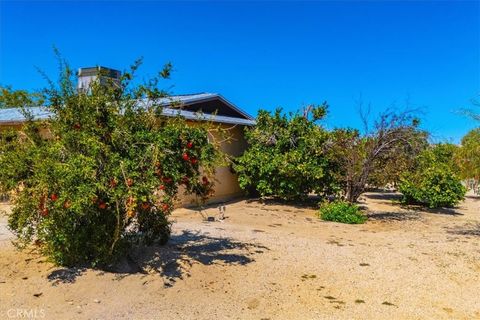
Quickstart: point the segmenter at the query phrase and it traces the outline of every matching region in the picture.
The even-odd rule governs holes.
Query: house
[[[198,93],[170,96],[159,101],[163,106],[163,115],[173,117],[179,115],[183,117],[193,124],[198,121],[209,121],[217,123],[224,129],[228,131],[231,138],[231,142],[221,142],[220,147],[222,151],[232,156],[238,156],[242,154],[247,146],[244,136],[244,128],[255,124],[255,119],[217,93]],[[243,195],[236,176],[229,167],[217,167],[215,178],[215,194],[209,199],[209,203],[222,202]],[[120,76],[120,71],[103,67],[79,68],[78,79],[78,89],[86,89],[90,81],[94,80],[99,71],[115,79]],[[20,109],[0,109],[0,130],[8,128],[20,129],[26,120]],[[49,111],[41,107],[33,107],[28,110],[36,120],[47,120],[51,115]],[[178,206],[188,206],[194,204],[194,197],[186,197],[180,190]]]

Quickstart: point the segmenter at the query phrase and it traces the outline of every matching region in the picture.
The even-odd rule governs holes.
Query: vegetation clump
[[[418,129],[419,121],[415,116],[415,112],[408,110],[400,112],[388,109],[383,112],[371,124],[368,113],[360,113],[364,124],[363,132],[353,129],[335,129],[331,134],[332,138],[330,151],[333,162],[332,168],[336,168],[335,180],[341,185],[344,198],[351,203],[356,203],[361,194],[366,190],[368,185],[380,183],[396,183],[398,170],[409,167],[409,159],[415,156],[421,149],[427,134]]]
[[[329,166],[330,162],[327,156],[326,145],[329,138],[328,132],[316,122],[324,118],[327,110],[327,104],[319,106],[310,106],[303,113],[283,114],[280,108],[273,113],[261,110],[258,115],[255,127],[246,129],[245,135],[250,147],[243,155],[236,160],[235,170],[238,174],[240,186],[251,193],[258,194],[262,196],[272,196],[287,200],[305,199],[309,193],[324,194],[333,188],[334,181]]]
[[[326,221],[338,222],[342,223],[351,224],[361,224],[365,222],[367,218],[361,211],[359,207],[355,204],[340,200],[332,202],[325,202],[320,205],[319,214],[320,218]]]
[[[368,113],[363,113],[362,118],[365,127],[363,132],[353,129],[336,129],[329,132],[317,122],[325,117],[327,109],[327,103],[320,106],[311,106],[302,113],[293,113],[286,115],[279,110],[272,114],[266,111],[259,111],[256,127],[246,130],[246,137],[250,147],[236,162],[235,169],[239,176],[240,185],[243,189],[257,193],[261,196],[272,196],[288,200],[303,199],[312,193],[321,196],[343,196],[348,202],[355,203],[371,182],[380,183],[398,182],[399,171],[411,167],[411,161],[426,144],[426,133],[418,129],[419,122],[412,111],[398,112],[394,110],[386,110],[373,121],[368,118]]]
[[[59,83],[52,82],[42,93],[44,108],[54,115],[46,121],[36,121],[26,108],[22,110],[27,120],[19,133],[3,132],[0,149],[0,187],[2,192],[11,192],[13,209],[9,219],[9,227],[18,237],[17,245],[24,246],[34,242],[39,245],[43,253],[56,263],[62,265],[88,264],[96,266],[108,264],[133,244],[165,243],[171,234],[169,217],[180,186],[189,194],[194,194],[203,199],[211,193],[213,184],[210,176],[221,157],[214,144],[209,142],[209,124],[189,126],[183,118],[162,116],[161,100],[167,93],[157,88],[161,77],[168,77],[171,65],[167,64],[158,77],[140,85],[133,82],[135,72],[140,64],[139,60],[121,78],[119,82],[111,81],[100,74],[87,90],[76,89],[76,76],[62,59]],[[0,98],[2,107],[25,107],[25,93],[4,89]]]
[[[419,155],[416,161],[416,165],[414,171],[405,172],[402,177],[399,186],[399,190],[402,194],[402,202],[409,204],[418,204],[425,205],[431,208],[446,207],[453,207],[465,198],[466,189],[462,184],[459,174],[459,169],[454,160],[454,156],[458,151],[456,145],[446,144],[437,144],[427,149]]]
[[[162,100],[169,95],[158,87],[159,80],[170,77],[171,65],[167,64],[157,77],[138,85],[132,80],[141,62],[137,62],[116,82],[100,74],[87,90],[77,88],[75,75],[62,59],[59,83],[49,82],[49,87],[35,94],[0,87],[0,108],[20,107],[27,121],[19,131],[0,131],[0,191],[12,194],[13,209],[9,219],[9,227],[17,236],[20,247],[34,242],[56,263],[63,265],[83,263],[103,265],[112,261],[133,244],[166,243],[170,234],[169,216],[180,188],[204,201],[213,191],[212,177],[215,168],[224,159],[215,144],[209,141],[211,124],[203,123],[190,127],[182,117],[164,117]],[[352,224],[362,224],[368,219],[355,203],[368,187],[375,185],[398,185],[404,203],[418,203],[432,208],[456,206],[467,192],[460,179],[471,179],[477,189],[480,178],[480,130],[475,129],[465,136],[460,147],[449,144],[428,145],[426,132],[420,130],[418,120],[411,111],[399,112],[392,109],[384,111],[373,122],[363,113],[364,130],[344,129],[327,130],[320,123],[329,107],[325,104],[308,107],[302,112],[284,114],[280,108],[273,112],[259,111],[255,126],[246,128],[245,136],[250,148],[234,161],[233,168],[243,189],[254,194],[289,200],[304,200],[312,193],[323,197],[332,196],[344,199],[320,204],[319,215],[323,220]],[[48,120],[38,121],[26,106],[42,106],[52,115]]]
[[[467,180],[473,190],[478,194],[480,194],[480,128],[477,128],[470,131],[463,137],[461,141],[461,145],[456,154],[455,159],[460,169],[460,178]]]

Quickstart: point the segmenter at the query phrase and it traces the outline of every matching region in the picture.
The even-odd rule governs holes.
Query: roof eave
[[[0,125],[4,126],[8,126],[21,125],[25,123],[27,121],[25,120],[13,120],[11,121],[0,121]],[[37,121],[36,119],[35,121]]]
[[[221,95],[220,94],[216,94],[217,97],[232,108],[236,111],[245,116],[248,120],[252,120],[253,122],[254,118],[253,117],[238,107],[234,104],[229,101]]]
[[[211,93],[210,96],[202,98],[198,98],[192,101],[180,102],[184,105],[190,105],[205,102],[212,101],[218,99],[227,105],[234,110],[242,115],[247,119],[250,120],[254,120],[254,118],[229,101],[221,95],[216,93]],[[164,104],[167,105],[169,104]]]

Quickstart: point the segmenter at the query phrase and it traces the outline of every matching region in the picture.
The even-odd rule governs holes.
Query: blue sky
[[[360,127],[357,102],[360,98],[366,104],[371,104],[373,113],[393,105],[401,107],[407,103],[424,109],[423,126],[432,132],[435,139],[457,142],[476,123],[455,113],[461,108],[471,106],[469,101],[480,94],[480,2],[413,1],[395,2],[384,1],[302,2],[114,2],[110,1],[90,2],[58,1],[52,2],[0,1],[0,84],[29,89],[39,88],[45,83],[34,67],[37,66],[53,77],[57,70],[51,47],[57,46],[74,67],[101,65],[123,69],[140,56],[145,57],[141,75],[147,77],[156,73],[167,60],[174,64],[175,72],[165,86],[173,86],[173,93],[218,92],[254,116],[259,108],[272,110],[280,106],[287,110],[295,110],[311,103],[329,102],[331,110],[325,124],[331,128],[341,126]]]

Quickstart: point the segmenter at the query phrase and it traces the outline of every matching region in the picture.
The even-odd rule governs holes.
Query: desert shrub
[[[157,87],[160,76],[144,84],[134,85],[132,80],[139,61],[123,74],[120,83],[95,81],[87,92],[76,89],[76,78],[67,64],[62,62],[59,82],[50,84],[43,92],[45,108],[54,114],[49,121],[34,121],[27,109],[23,111],[28,120],[19,133],[3,132],[0,148],[0,188],[13,194],[13,209],[9,219],[9,226],[18,237],[17,245],[25,246],[33,242],[40,245],[41,251],[57,264],[68,265],[83,263],[101,266],[112,261],[134,243],[166,243],[170,233],[169,215],[181,184],[188,194],[197,194],[202,199],[208,196],[213,185],[208,177],[221,157],[215,146],[208,141],[209,124],[188,125],[181,117],[169,118],[161,115],[162,108],[158,100],[166,94]],[[0,96],[3,101],[16,101],[10,97],[15,92],[9,92],[8,99],[3,99],[6,95]],[[170,65],[160,74],[168,76]]]
[[[332,133],[330,152],[336,168],[340,169],[335,174],[336,179],[342,187],[344,198],[354,204],[365,190],[368,184],[384,184],[396,182],[398,171],[410,166],[410,159],[419,152],[426,137],[426,133],[418,129],[419,123],[414,112],[408,110],[400,112],[394,109],[387,109],[378,115],[372,123],[368,113],[361,115],[365,127],[363,131],[352,129],[335,129]]]
[[[456,153],[455,159],[460,169],[460,175],[463,179],[470,180],[470,183],[473,190],[479,189],[480,179],[480,128],[477,128],[470,131],[462,138],[460,147]]]
[[[322,203],[319,210],[319,214],[320,218],[326,221],[338,222],[342,223],[353,224],[360,224],[364,223],[368,218],[363,214],[358,206],[349,202],[343,201],[338,200],[338,201]]]
[[[445,144],[439,144],[432,147],[422,153],[416,161],[415,169],[409,172],[404,173],[400,181],[399,190],[403,194],[402,201],[409,204],[420,204],[425,205],[431,208],[444,207],[452,207],[459,203],[464,197],[466,190],[462,184],[458,174],[459,170],[453,161],[456,150],[456,146]]]
[[[279,108],[273,113],[261,110],[258,115],[256,127],[246,129],[246,138],[250,148],[240,157],[236,161],[234,168],[238,174],[240,186],[247,191],[253,191],[263,196],[272,196],[288,200],[305,198],[309,193],[323,193],[334,187],[328,158],[325,154],[325,144],[329,135],[327,131],[315,122],[325,117],[326,105],[321,106],[308,108],[303,114],[283,114]]]

